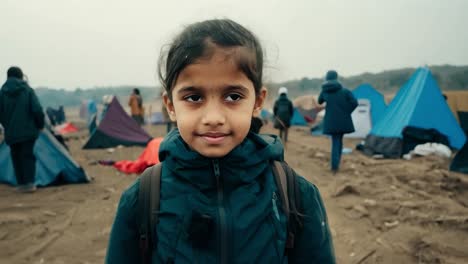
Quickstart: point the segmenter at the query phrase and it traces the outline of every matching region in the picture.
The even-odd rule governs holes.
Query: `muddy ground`
[[[286,159],[298,172],[319,187],[324,198],[333,235],[338,263],[468,263],[468,176],[447,171],[449,160],[436,157],[422,157],[411,160],[374,160],[355,151],[343,156],[342,169],[336,176],[328,171],[330,141],[325,137],[312,137],[303,128],[292,128],[286,151]],[[72,155],[94,180],[88,184],[69,185],[41,188],[34,194],[18,194],[12,186],[0,185],[0,263],[103,263],[111,225],[119,198],[123,190],[133,182],[137,175],[125,175],[110,167],[98,165],[95,161],[105,159],[117,160],[124,159],[135,159],[144,148],[138,147],[117,148],[112,153],[107,150],[82,150],[81,146],[85,143],[87,132],[83,131],[67,137]],[[152,136],[163,136],[165,127],[161,126],[146,126]],[[345,147],[353,148],[357,140],[345,140]],[[267,133],[276,132],[268,126],[262,130]]]

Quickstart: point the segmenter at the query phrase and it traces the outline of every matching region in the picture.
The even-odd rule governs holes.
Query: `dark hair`
[[[179,75],[186,67],[202,57],[209,57],[213,54],[213,50],[218,47],[225,48],[234,48],[232,55],[236,60],[239,70],[243,72],[253,83],[257,96],[262,86],[263,62],[263,52],[259,41],[253,33],[239,24],[229,19],[214,19],[192,24],[187,27],[173,40],[167,53],[162,53],[159,60],[159,77],[165,90],[168,94],[169,98],[172,98],[171,91]]]
[[[7,71],[7,78],[14,77],[14,78],[23,79],[23,74],[22,70],[19,67],[15,66],[11,66]]]
[[[140,95],[140,92],[138,88],[134,88],[133,91],[136,95]]]

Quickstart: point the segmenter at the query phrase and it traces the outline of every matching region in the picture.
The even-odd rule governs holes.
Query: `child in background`
[[[162,165],[158,221],[152,236],[156,238],[151,250],[152,263],[335,263],[332,241],[324,206],[317,188],[301,177],[297,177],[297,185],[303,207],[303,227],[295,237],[293,249],[286,256],[287,218],[281,211],[281,202],[277,200],[278,191],[270,164],[271,160],[283,160],[283,148],[277,136],[263,136],[250,132],[251,119],[261,111],[267,92],[262,86],[263,52],[257,38],[247,29],[229,19],[206,21],[192,24],[176,37],[167,54],[160,62],[160,75],[165,90],[164,101],[171,119],[177,122],[178,128],[171,131],[161,144],[159,154]],[[122,195],[112,229],[105,263],[140,263],[142,257],[140,253],[137,210],[139,187],[139,178]],[[197,220],[209,224],[204,228],[197,227]]]
[[[279,129],[279,135],[284,144],[286,143],[288,138],[288,132],[291,122],[294,111],[293,103],[289,99],[287,96],[288,91],[286,87],[281,87],[278,91],[279,96],[274,105],[273,112],[275,118],[274,127]]]

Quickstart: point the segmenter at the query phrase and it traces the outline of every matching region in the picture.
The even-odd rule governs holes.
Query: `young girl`
[[[332,241],[324,208],[319,192],[314,185],[299,177],[297,183],[303,207],[302,227],[295,237],[293,250],[286,252],[287,228],[287,217],[282,213],[277,186],[272,175],[271,160],[283,160],[283,148],[277,136],[263,136],[249,132],[252,117],[260,112],[267,93],[262,86],[263,54],[257,38],[248,30],[231,20],[209,20],[190,25],[173,41],[165,60],[161,60],[160,74],[165,90],[164,101],[171,119],[177,122],[178,128],[171,131],[161,144],[159,153],[162,167],[158,221],[152,236],[157,238],[151,250],[152,263],[335,263]],[[112,229],[106,259],[106,263],[141,263],[139,241],[137,204],[139,189],[139,179],[122,194]]]

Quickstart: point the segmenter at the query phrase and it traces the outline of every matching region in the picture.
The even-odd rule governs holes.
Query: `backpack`
[[[140,255],[143,264],[151,263],[151,251],[156,238],[152,237],[152,233],[158,221],[158,215],[160,199],[160,191],[162,162],[146,169],[141,175],[140,179],[138,199],[138,219]],[[287,238],[285,252],[286,256],[294,247],[295,236],[299,233],[303,226],[302,220],[303,210],[300,193],[297,184],[297,175],[291,167],[284,161],[272,161],[271,164],[273,173],[281,200],[283,213],[287,216]]]

